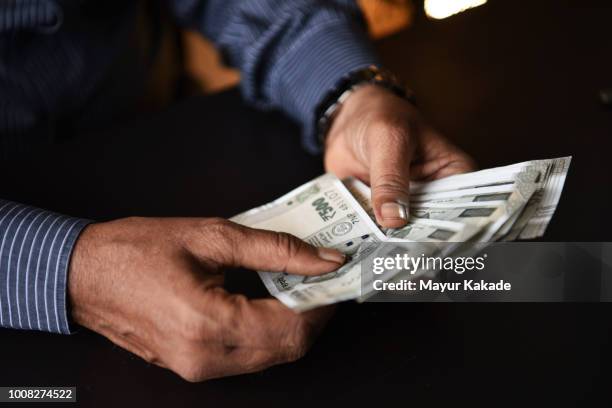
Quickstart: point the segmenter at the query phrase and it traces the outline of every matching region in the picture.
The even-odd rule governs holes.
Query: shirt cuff
[[[67,216],[8,201],[0,200],[0,326],[19,329],[37,330],[65,334],[73,332],[68,319],[67,277],[71,253],[80,233],[91,221]]]
[[[302,124],[304,148],[313,153],[322,151],[317,135],[316,122],[316,110],[328,92],[335,88],[339,81],[350,72],[373,65],[379,65],[379,61],[375,53],[365,30],[357,20],[347,18],[343,21],[335,21],[331,24],[318,25],[303,37],[299,44],[294,45],[275,68],[276,74],[271,76],[280,82],[271,87],[279,93],[274,97],[287,114]]]

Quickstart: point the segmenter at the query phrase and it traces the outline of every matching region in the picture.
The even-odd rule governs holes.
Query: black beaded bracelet
[[[327,133],[339,108],[349,95],[358,88],[364,85],[373,84],[386,88],[398,96],[403,98],[411,103],[416,105],[416,101],[412,92],[406,90],[392,73],[376,66],[369,66],[369,67],[356,70],[351,72],[341,79],[338,83],[326,96],[317,109],[316,114],[317,121],[316,127],[320,144],[324,146]]]

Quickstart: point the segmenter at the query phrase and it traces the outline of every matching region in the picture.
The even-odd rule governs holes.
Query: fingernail
[[[328,248],[318,247],[317,250],[318,256],[322,259],[326,261],[334,262],[339,264],[343,264],[346,260],[346,256],[338,250]]]
[[[398,219],[406,221],[408,219],[407,214],[406,206],[402,204],[395,202],[388,202],[381,205],[381,215],[383,219],[388,220],[398,220]]]

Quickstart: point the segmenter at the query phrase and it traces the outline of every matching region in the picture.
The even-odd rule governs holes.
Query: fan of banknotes
[[[554,213],[561,196],[571,157],[530,161],[453,176],[429,182],[410,184],[409,223],[403,228],[385,230],[376,224],[371,204],[369,187],[357,179],[340,180],[332,174],[325,174],[301,186],[272,202],[240,214],[231,219],[237,223],[256,228],[290,233],[315,246],[335,248],[349,255],[351,260],[338,270],[321,276],[309,277],[260,271],[260,276],[270,293],[290,308],[299,311],[351,299],[366,298],[367,294],[362,292],[361,262],[368,253],[364,248],[375,248],[389,242],[428,243],[462,243],[463,248],[470,244],[538,238],[543,235]]]

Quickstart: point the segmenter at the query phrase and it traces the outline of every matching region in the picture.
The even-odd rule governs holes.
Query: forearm
[[[172,4],[180,21],[202,32],[214,41],[230,64],[240,69],[242,74],[242,88],[246,100],[259,107],[281,109],[303,126],[306,147],[313,151],[318,149],[313,128],[316,108],[326,94],[345,75],[349,72],[378,62],[366,33],[360,10],[354,1],[344,0],[323,1],[317,0],[259,0],[255,1],[223,0],[202,1],[196,0],[174,0]]]
[[[70,332],[68,320],[66,291],[68,266],[72,249],[80,233],[89,221],[70,217],[28,206],[0,199],[0,326],[14,328],[39,330],[66,334]]]

